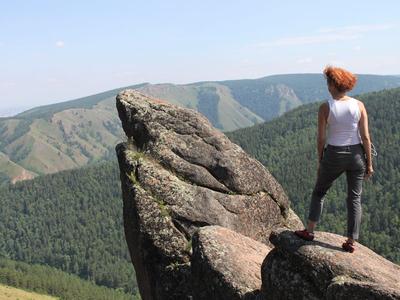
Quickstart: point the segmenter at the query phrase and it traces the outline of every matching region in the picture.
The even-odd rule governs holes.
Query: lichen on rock
[[[396,265],[380,256],[361,244],[356,243],[356,253],[349,253],[342,250],[341,245],[345,239],[335,234],[324,232],[316,232],[314,241],[308,242],[300,239],[291,231],[280,229],[272,232],[270,238],[275,247],[264,260],[262,268],[263,293],[264,299],[336,299],[353,299],[357,300],[368,299],[400,299],[400,266]]]
[[[269,244],[268,237],[272,229],[279,227],[296,228],[302,227],[299,218],[290,210],[288,199],[281,186],[263,165],[248,155],[237,145],[233,143],[221,132],[215,129],[205,117],[193,110],[179,107],[144,95],[134,90],[120,92],[117,98],[117,108],[125,132],[130,142],[119,144],[116,149],[120,167],[124,206],[124,224],[128,245],[136,271],[139,287],[143,299],[187,299],[192,296],[190,273],[190,260],[191,254],[187,246],[198,229],[205,226],[214,225],[223,226],[262,243]]]
[[[339,247],[345,238],[333,234],[317,232],[314,242],[305,242],[294,235],[293,230],[304,227],[299,218],[290,208],[288,198],[280,185],[263,165],[248,155],[221,132],[213,128],[208,120],[196,111],[176,106],[161,100],[150,98],[132,89],[119,93],[117,100],[117,108],[128,142],[117,145],[116,150],[119,163],[123,202],[124,229],[140,292],[143,300],[163,300],[174,299],[213,300],[338,299],[400,299],[400,267],[388,261],[367,248],[358,244],[355,255],[345,252]]]

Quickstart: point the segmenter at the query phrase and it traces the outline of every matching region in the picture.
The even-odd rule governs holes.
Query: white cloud
[[[357,45],[358,46],[354,46],[353,49],[355,51],[360,51],[361,50],[361,46]]]
[[[296,62],[299,64],[305,64],[310,63],[314,60],[310,57],[306,57],[308,58],[302,58],[297,60]]]
[[[129,71],[123,71],[119,72],[113,73],[113,76],[117,78],[132,78],[138,75],[138,73],[137,72]]]
[[[258,45],[262,47],[271,46],[293,46],[300,45],[317,44],[321,44],[340,41],[351,40],[355,40],[361,37],[358,35],[351,35],[329,34],[322,35],[317,35],[303,36],[283,38],[276,40],[272,42],[262,43]]]
[[[347,63],[341,60],[332,60],[328,62],[328,65],[332,65],[338,67],[345,67],[349,64],[345,64]]]
[[[321,44],[330,43],[334,42],[343,41],[356,40],[362,38],[364,34],[369,32],[387,30],[392,28],[395,26],[388,24],[378,24],[374,25],[357,25],[344,27],[332,28],[319,29],[315,34],[300,36],[288,37],[281,38],[274,41],[260,43],[253,45],[258,48],[263,48],[273,46],[294,46],[298,45]]]
[[[0,83],[0,87],[3,88],[12,88],[16,86],[17,85],[16,82],[8,81],[3,81],[1,82]]]
[[[63,48],[65,46],[65,42],[61,40],[60,40],[56,42],[55,45],[55,46],[59,48]]]
[[[46,81],[51,84],[57,83],[60,81],[58,79],[53,77],[48,77]]]
[[[318,32],[323,33],[328,33],[343,34],[350,35],[363,33],[367,32],[378,31],[387,30],[393,28],[394,26],[390,24],[372,24],[368,25],[357,25],[341,27],[331,28],[325,28],[318,30]]]

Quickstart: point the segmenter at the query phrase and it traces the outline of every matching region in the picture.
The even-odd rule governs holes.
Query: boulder
[[[217,299],[224,300],[247,299],[255,299],[260,294],[261,286],[261,265],[265,257],[271,248],[261,243],[226,228],[218,226],[207,226],[199,229],[193,237],[193,254],[191,259],[192,279],[193,284],[194,300],[201,299]]]
[[[127,136],[127,142],[117,145],[116,150],[120,167],[120,173],[124,207],[124,227],[129,250],[136,272],[138,285],[143,299],[192,299],[191,276],[191,238],[198,228],[211,225],[218,225],[228,228],[262,243],[269,244],[268,236],[273,228],[284,227],[293,229],[303,227],[302,223],[290,208],[288,199],[281,186],[263,165],[248,155],[237,145],[233,143],[221,132],[215,129],[205,117],[193,110],[179,107],[160,100],[148,97],[134,90],[127,90],[117,95],[117,107],[123,128]]]
[[[353,254],[342,250],[341,245],[346,239],[333,233],[316,232],[315,241],[307,242],[299,238],[291,231],[282,229],[271,232],[270,240],[275,247],[266,257],[262,266],[262,291],[264,299],[330,299],[352,299],[356,300],[373,299],[400,299],[400,266],[396,265],[385,259],[363,245],[356,243],[356,250]]]

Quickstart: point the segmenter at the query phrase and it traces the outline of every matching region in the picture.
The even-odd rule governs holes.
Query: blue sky
[[[357,73],[384,74],[400,74],[400,23],[399,19],[400,1],[294,1],[211,1],[207,0],[197,1],[66,1],[15,0],[0,2],[0,108],[15,106],[29,107],[67,100],[114,88],[142,82],[158,83],[162,82],[185,83],[196,81],[253,78],[275,74],[320,72],[327,63],[347,68]]]

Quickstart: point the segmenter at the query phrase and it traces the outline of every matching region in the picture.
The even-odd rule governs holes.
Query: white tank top
[[[342,146],[353,145],[361,143],[361,140],[359,130],[359,122],[361,114],[357,100],[349,97],[349,99],[339,101],[332,98],[328,99],[329,109],[329,115],[327,120],[328,126],[327,143],[331,145],[338,146]]]

